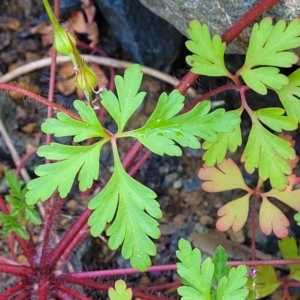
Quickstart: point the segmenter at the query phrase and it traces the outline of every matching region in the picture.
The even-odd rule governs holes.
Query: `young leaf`
[[[245,163],[245,169],[251,175],[257,167],[260,175],[258,176],[263,180],[270,178],[271,186],[280,190],[284,190],[288,182],[286,175],[291,174],[291,168],[288,161],[295,158],[295,150],[291,147],[291,143],[276,136],[271,133],[258,122],[256,122],[252,127],[247,144],[240,160]],[[272,158],[272,162],[270,165],[270,158]]]
[[[236,268],[231,268],[229,272],[228,277],[222,277],[218,285],[217,292],[217,299],[220,300],[239,300],[246,299],[247,295],[248,295],[249,291],[244,287],[248,279],[247,274],[248,276],[248,271],[246,266],[242,265],[241,265]]]
[[[205,166],[199,170],[198,175],[200,179],[206,181],[202,183],[202,189],[208,192],[218,192],[230,190],[235,189],[241,189],[249,192],[249,187],[245,183],[240,170],[236,164],[234,163],[232,159],[226,159],[220,164],[215,167],[209,167]]]
[[[4,237],[7,237],[11,232],[15,232],[21,237],[25,239],[29,239],[29,235],[26,229],[26,226],[28,222],[36,225],[40,225],[42,221],[40,217],[33,206],[27,205],[25,201],[25,194],[27,190],[25,186],[23,189],[23,182],[19,180],[16,175],[11,172],[7,172],[5,175],[9,188],[9,193],[11,194],[5,196],[5,198],[10,204],[10,214],[4,215],[1,211],[0,216],[0,220],[3,224],[2,232]]]
[[[255,282],[256,286],[257,294],[259,298],[262,298],[274,292],[281,284],[280,280],[278,279],[277,278],[274,268],[271,266],[257,266],[257,271],[258,271]]]
[[[300,95],[300,68],[299,68],[288,77],[289,81],[289,84],[284,87],[284,88],[280,90],[276,90],[277,93],[282,104],[285,109],[288,116],[293,119],[296,123],[300,123],[300,99],[299,101]]]
[[[70,136],[74,136],[74,142],[80,142],[90,138],[99,137],[107,137],[107,135],[103,129],[97,117],[95,112],[92,107],[79,100],[74,100],[74,106],[77,111],[82,119],[82,121],[75,120],[66,114],[61,112],[57,112],[57,119],[49,118],[42,124],[41,128],[43,132],[49,134],[53,134],[57,137]]]
[[[221,164],[226,156],[227,150],[231,152],[235,152],[240,145],[241,147],[242,141],[242,137],[241,132],[240,125],[235,125],[233,132],[225,133],[217,133],[217,141],[215,142],[204,141],[202,148],[208,151],[206,151],[203,156],[203,160],[205,161],[206,166],[210,167],[216,164]]]
[[[278,245],[283,258],[287,260],[292,259],[300,259],[299,249],[297,245],[296,241],[294,237],[286,237],[281,240],[278,241]],[[289,264],[288,267],[290,271],[290,275],[289,276],[290,278],[295,280],[300,281],[300,265],[298,264]]]
[[[34,204],[39,200],[44,201],[48,199],[54,192],[57,188],[59,193],[60,197],[65,198],[70,191],[76,176],[78,172],[79,190],[84,191],[92,186],[93,181],[97,179],[99,175],[99,162],[101,149],[105,141],[103,140],[89,146],[69,146],[56,143],[52,143],[48,145],[41,146],[38,151],[39,156],[52,160],[61,160],[54,163],[41,165],[36,168],[35,172],[39,177],[30,181],[27,186],[28,190],[26,194],[26,200],[27,204]]]
[[[122,255],[125,259],[129,259],[133,267],[143,271],[151,264],[150,256],[156,255],[156,250],[155,246],[149,237],[157,239],[160,235],[160,231],[158,228],[158,222],[153,218],[161,218],[162,214],[158,202],[154,200],[156,194],[151,190],[141,184],[128,175],[123,168],[115,148],[114,151],[114,171],[111,178],[102,191],[93,198],[88,205],[89,209],[94,210],[87,223],[91,226],[91,235],[97,236],[103,232],[106,224],[112,222],[106,233],[110,237],[108,245],[113,250],[117,249],[123,242],[122,251]]]
[[[201,267],[201,254],[200,250],[196,248],[192,250],[191,245],[189,242],[183,239],[180,239],[178,245],[179,250],[175,252],[177,257],[181,262],[177,264],[177,271],[184,285],[184,286],[178,288],[178,293],[182,296],[181,300],[193,300],[191,299],[207,300],[211,299],[210,294],[212,286],[212,282],[214,271],[214,266],[210,258],[205,259]]]
[[[224,55],[226,47],[226,44],[221,40],[220,36],[215,35],[212,39],[211,37],[207,25],[199,23],[200,22],[196,20],[191,21],[187,32],[191,39],[185,43],[187,47],[194,55],[187,56],[186,61],[192,67],[191,71],[197,74],[212,76],[231,76],[225,65],[224,59]]]
[[[285,238],[288,234],[288,226],[290,225],[289,221],[286,217],[281,210],[280,210],[267,199],[268,198],[263,197],[263,200],[260,208],[259,217],[259,224],[262,231],[265,235],[270,235],[273,229],[275,235],[280,238]]]
[[[225,250],[222,246],[218,246],[215,253],[212,257],[212,261],[215,267],[214,276],[213,276],[217,284],[218,284],[222,277],[227,276],[230,270],[230,266],[227,264],[228,258],[227,254],[226,254]]]
[[[132,291],[130,288],[126,289],[126,283],[122,280],[117,280],[115,283],[115,288],[109,288],[108,292],[110,300],[131,300],[132,298]]]
[[[263,66],[292,67],[290,66],[298,61],[297,54],[287,51],[300,46],[300,28],[298,19],[293,20],[288,26],[284,20],[279,21],[273,26],[271,18],[264,18],[260,23],[253,26],[252,34],[251,35],[244,65],[239,72],[242,77],[250,88],[261,94],[266,94],[266,88],[270,87],[278,90],[289,83],[285,75],[279,74],[278,68],[262,67],[253,69],[254,67]]]
[[[287,116],[283,116],[285,112],[285,110],[281,108],[272,107],[270,108],[266,108],[260,109],[255,112],[255,114],[259,120],[271,129],[278,132],[282,132],[282,130],[284,130],[291,131],[296,129],[297,127],[297,123],[291,118]]]
[[[116,122],[118,126],[118,133],[122,132],[128,120],[141,104],[144,98],[146,93],[142,92],[138,93],[141,83],[143,75],[142,74],[140,65],[134,64],[125,70],[124,77],[118,76],[120,75],[115,76],[115,82],[118,98],[116,97],[114,93],[105,89],[100,94],[102,99],[101,103],[107,110],[112,117]]]

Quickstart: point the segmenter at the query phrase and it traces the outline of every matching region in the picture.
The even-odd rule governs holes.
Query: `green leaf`
[[[227,276],[230,270],[230,267],[227,263],[228,259],[228,257],[223,247],[219,245],[216,250],[215,254],[212,257],[212,261],[215,267],[214,276],[214,278],[217,284],[218,284],[221,279],[223,276]]]
[[[221,164],[226,156],[227,150],[231,152],[235,152],[239,146],[241,146],[242,142],[242,138],[241,131],[239,123],[238,125],[234,126],[234,130],[232,132],[220,133],[217,134],[217,141],[213,142],[205,141],[202,146],[203,149],[208,150],[203,154],[203,159],[206,165],[210,167],[216,164]]]
[[[211,102],[206,100],[199,103],[190,111],[184,114],[175,117],[172,121],[175,123],[182,123],[181,128],[189,133],[208,141],[213,142],[217,142],[218,138],[216,133],[223,132],[233,132],[236,125],[240,124],[241,120],[239,116],[236,112],[227,112],[223,109],[217,109],[209,113],[211,106]]]
[[[17,176],[12,172],[9,171],[5,173],[5,178],[10,189],[9,190],[10,195],[12,196],[10,201],[12,201],[11,203],[17,199],[20,200],[24,199],[25,191],[26,193],[26,188],[22,188],[24,184],[21,180],[18,180]]]
[[[265,108],[257,110],[255,113],[258,119],[271,129],[278,132],[282,132],[282,130],[289,130],[287,131],[295,130],[297,127],[297,123],[291,118],[287,116],[283,116],[285,112],[285,110],[281,108],[272,107],[270,108]]]
[[[259,298],[262,298],[273,293],[281,284],[279,278],[278,280],[274,269],[272,266],[257,266],[257,273],[256,280],[255,285],[256,283],[257,294]]]
[[[270,178],[271,186],[280,190],[284,190],[288,182],[286,175],[290,174],[292,171],[288,161],[295,158],[295,151],[291,145],[291,143],[276,136],[271,133],[258,122],[256,122],[252,127],[247,143],[240,161],[245,162],[245,169],[251,175],[257,167],[260,175],[258,176],[263,180]],[[272,163],[269,163],[271,159]]]
[[[144,98],[146,93],[142,92],[138,93],[141,83],[143,75],[142,74],[140,65],[134,64],[125,70],[124,77],[118,76],[120,75],[115,76],[115,82],[118,98],[116,97],[114,93],[105,89],[100,94],[102,99],[101,103],[107,110],[112,117],[116,122],[118,126],[118,132],[122,132],[128,120],[141,104]]]
[[[28,206],[26,208],[25,206],[24,218],[29,221],[33,224],[35,225],[39,225],[43,222],[42,221],[39,215],[35,209],[34,207]],[[26,206],[26,203],[25,204]]]
[[[117,280],[115,283],[115,289],[111,288],[109,288],[108,292],[110,300],[131,300],[132,298],[132,291],[130,288],[126,289],[126,283],[122,280]]]
[[[288,116],[298,123],[300,122],[300,100],[299,102],[300,94],[300,69],[297,69],[296,71],[291,74],[288,78],[289,80],[289,84],[284,87],[284,88],[280,90],[276,90],[277,93],[282,104],[285,109]]]
[[[224,59],[224,55],[226,47],[226,44],[222,41],[220,36],[216,35],[212,38],[209,32],[207,25],[199,23],[200,22],[196,20],[191,21],[187,32],[191,40],[187,41],[186,44],[187,48],[194,54],[190,56],[187,56],[186,60],[188,64],[192,67],[191,71],[196,74],[206,75],[211,76],[231,76],[225,65]]]
[[[84,191],[91,187],[93,183],[99,176],[99,167],[100,151],[105,141],[103,140],[89,146],[69,146],[56,143],[52,143],[49,145],[41,146],[37,152],[39,156],[44,157],[50,160],[60,160],[54,163],[41,165],[36,168],[35,172],[39,177],[30,181],[27,186],[28,190],[26,194],[26,200],[27,204],[34,204],[39,200],[44,201],[48,199],[54,192],[57,188],[59,193],[60,197],[65,198],[70,191],[76,176],[78,172],[79,190]]]
[[[60,112],[57,113],[57,119],[49,118],[42,124],[41,128],[43,132],[49,134],[53,134],[57,137],[70,136],[74,136],[74,142],[80,142],[90,138],[99,137],[107,137],[107,135],[103,129],[99,121],[95,112],[92,107],[79,100],[74,100],[74,106],[82,119],[82,121],[76,120],[64,113]]]
[[[257,66],[266,66],[291,67],[298,59],[297,54],[287,51],[296,48],[300,46],[300,23],[299,19],[294,19],[288,26],[284,20],[279,21],[273,26],[271,18],[268,17],[263,19],[260,23],[256,23],[253,28],[250,38],[248,50],[246,54],[245,64],[241,69],[248,69]]]
[[[187,130],[182,120],[174,121],[174,115],[181,111],[183,107],[184,97],[180,94],[178,90],[174,90],[170,95],[163,93],[159,99],[155,109],[144,126],[138,129],[126,133],[126,134],[134,137],[139,140],[142,144],[156,154],[162,155],[165,153],[172,156],[175,155],[179,157],[182,153],[181,149],[173,142],[175,141],[182,146],[196,149],[200,148],[200,144],[196,137]]]
[[[288,26],[284,20],[279,21],[273,26],[271,18],[265,18],[258,24],[256,23],[253,27],[252,33],[250,37],[249,45],[244,65],[238,73],[240,74],[249,87],[258,93],[265,95],[267,92],[267,88],[272,88],[278,91],[288,84],[288,80],[286,76],[279,74],[279,69],[272,67],[261,67],[263,66],[290,67],[299,60],[298,59],[297,54],[287,51],[300,46],[300,28],[298,19],[293,20]]]
[[[231,268],[227,277],[224,276],[220,281],[218,285],[217,292],[217,299],[220,300],[241,300],[246,298],[249,292],[245,287],[244,287],[248,279],[247,277],[248,273],[247,267],[243,265],[241,265],[236,268]]]
[[[158,222],[153,218],[162,218],[162,213],[156,200],[155,202],[156,195],[153,191],[139,183],[126,173],[114,148],[114,153],[115,162],[114,171],[111,178],[100,193],[93,198],[88,205],[89,209],[94,210],[88,221],[89,226],[91,226],[91,236],[97,236],[103,232],[106,224],[112,222],[106,233],[110,237],[108,245],[113,250],[117,249],[123,242],[122,251],[122,255],[125,259],[129,259],[133,267],[143,271],[151,264],[150,256],[156,255],[156,250],[155,246],[150,238],[157,238],[161,235],[158,226]]]
[[[297,245],[295,238],[291,237],[286,237],[278,241],[278,245],[282,255],[285,260],[296,259],[300,259],[299,247]],[[290,279],[294,279],[295,280],[300,281],[300,265],[298,264],[289,264],[288,267],[290,271],[290,276],[289,274]]]
[[[192,250],[191,245],[189,242],[183,239],[180,239],[178,245],[179,250],[175,252],[177,257],[180,261],[180,263],[177,263],[177,271],[184,285],[184,286],[178,288],[178,293],[182,296],[181,300],[191,300],[195,299],[200,300],[210,300],[210,294],[212,286],[212,282],[214,271],[214,265],[210,258],[205,259],[201,267],[201,254],[200,250],[196,248]]]
[[[288,78],[284,75],[279,73],[281,71],[277,68],[273,67],[259,67],[261,68],[250,69],[242,72],[241,75],[245,82],[251,89],[260,94],[265,95],[267,94],[267,88],[271,88],[275,90],[279,90],[286,86],[289,82]]]
[[[296,221],[298,226],[300,226],[300,212],[298,211],[294,216],[294,220]]]

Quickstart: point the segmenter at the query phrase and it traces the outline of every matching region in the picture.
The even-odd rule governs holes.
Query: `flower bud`
[[[98,80],[98,79],[92,68],[85,64],[82,64],[76,74],[76,87],[84,91],[85,96],[87,97],[87,100],[91,102],[92,88],[97,84]]]
[[[73,62],[72,55],[76,46],[76,40],[74,36],[69,33],[60,25],[49,4],[48,0],[43,0],[44,5],[52,26],[54,34],[54,39],[53,46],[55,50],[59,53],[63,55],[70,55]]]

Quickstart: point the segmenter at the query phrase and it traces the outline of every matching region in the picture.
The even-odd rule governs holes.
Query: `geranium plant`
[[[3,224],[3,234],[17,240],[28,261],[24,264],[19,263],[15,255],[11,258],[0,257],[0,271],[18,277],[0,297],[22,299],[34,296],[38,299],[90,299],[84,293],[72,288],[70,283],[108,292],[110,299],[130,299],[135,296],[144,299],[160,299],[160,295],[152,295],[134,288],[128,289],[123,281],[116,281],[114,286],[93,281],[90,277],[94,277],[126,274],[142,271],[177,269],[183,285],[177,290],[183,299],[254,299],[271,292],[282,284],[287,291],[291,280],[299,280],[297,262],[286,261],[292,274],[284,282],[272,276],[264,281],[262,274],[275,272],[271,267],[246,268],[246,265],[259,266],[258,261],[232,263],[229,267],[224,249],[218,248],[214,256],[204,261],[201,267],[201,251],[192,248],[188,241],[180,240],[177,256],[180,261],[179,265],[151,267],[151,256],[157,255],[154,240],[160,236],[158,220],[163,214],[157,201],[155,192],[134,179],[128,169],[142,145],[150,151],[159,155],[182,156],[182,147],[207,150],[203,157],[205,164],[199,171],[203,189],[208,192],[217,192],[235,189],[243,190],[245,195],[226,204],[218,210],[217,228],[223,232],[231,227],[235,231],[242,229],[248,217],[250,200],[254,200],[253,216],[259,197],[263,200],[260,208],[259,221],[263,233],[269,235],[272,231],[280,238],[287,237],[289,221],[279,209],[268,198],[275,198],[288,205],[296,211],[300,211],[299,189],[293,187],[300,181],[293,171],[298,161],[291,136],[278,132],[295,130],[300,120],[299,92],[300,84],[300,74],[299,69],[289,76],[281,74],[279,67],[289,68],[299,60],[291,50],[300,46],[300,23],[297,18],[288,24],[282,20],[274,24],[271,18],[265,18],[254,25],[243,66],[234,75],[227,69],[224,59],[226,45],[246,26],[277,1],[262,0],[222,36],[211,37],[207,26],[197,21],[192,21],[188,30],[190,38],[185,45],[193,53],[186,58],[191,70],[171,93],[161,93],[154,110],[143,126],[130,130],[125,127],[145,98],[145,92],[139,92],[143,75],[137,63],[126,69],[123,76],[118,75],[114,78],[116,93],[103,87],[99,90],[100,104],[117,124],[117,130],[113,132],[104,127],[96,112],[97,108],[94,102],[94,88],[98,81],[93,69],[84,62],[77,49],[75,37],[60,25],[47,0],[43,1],[54,31],[54,47],[58,53],[69,56],[76,73],[76,86],[84,92],[85,100],[74,100],[75,113],[41,97],[11,85],[0,83],[0,88],[23,93],[57,110],[56,116],[47,118],[40,128],[44,133],[58,137],[73,136],[72,146],[51,142],[39,148],[37,154],[48,161],[35,169],[37,178],[31,180],[25,189],[12,175],[6,175],[11,189],[6,202],[0,197],[1,211],[0,220]],[[85,239],[87,228],[94,238],[105,232],[110,250],[121,248],[122,257],[129,259],[133,269],[126,270],[67,273],[63,267],[75,247]],[[52,239],[63,198],[68,196],[75,180],[79,182],[79,190],[83,192],[93,187],[93,183],[101,176],[99,160],[105,144],[110,144],[113,155],[113,170],[110,178],[99,192],[94,195],[86,208],[55,247]],[[207,94],[197,99],[184,109],[184,93],[196,78],[198,74],[216,77],[225,76],[231,81],[222,90],[235,90],[241,97],[240,107],[230,112],[222,108],[212,110]],[[241,159],[248,173],[258,172],[258,182],[255,190],[247,186],[237,165],[230,159],[226,159],[227,150],[234,152],[242,145],[241,122],[242,113],[246,113],[251,120],[251,128]],[[279,97],[283,107],[268,107],[253,111],[249,105],[246,92],[251,89],[262,96],[272,89]],[[41,220],[32,207],[41,200],[47,211],[43,221],[43,239],[40,248],[33,244],[28,222],[39,224]],[[284,259],[298,259],[294,240],[284,239],[279,243]],[[118,141],[125,138],[136,139],[135,143],[123,158],[119,154]],[[262,186],[269,180],[271,187],[267,192]],[[217,94],[221,89],[209,92],[210,97]],[[287,252],[288,244],[292,244],[293,252]],[[264,289],[256,288],[258,281]],[[253,245],[255,249],[255,235],[253,234]]]

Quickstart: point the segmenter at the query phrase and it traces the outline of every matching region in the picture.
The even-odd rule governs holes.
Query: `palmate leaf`
[[[122,132],[127,122],[132,115],[140,105],[144,98],[146,93],[142,92],[138,93],[141,83],[143,75],[142,74],[140,65],[134,64],[125,70],[124,77],[118,76],[120,75],[115,76],[115,82],[118,99],[114,93],[105,89],[100,94],[102,99],[101,103],[107,110],[118,126],[118,132]]]
[[[292,171],[288,160],[291,160],[295,158],[295,151],[292,147],[290,142],[278,137],[271,133],[258,122],[256,122],[252,127],[247,144],[240,160],[245,163],[245,169],[251,175],[257,167],[258,168],[259,176],[262,180],[267,180],[269,177],[271,186],[280,190],[284,190],[288,182],[286,175],[290,175]],[[269,163],[271,159],[272,163]]]
[[[180,263],[177,263],[177,271],[183,283],[183,286],[178,288],[178,293],[182,296],[181,300],[190,300],[194,299],[201,300],[211,300],[210,295],[212,287],[212,282],[214,271],[214,265],[212,262],[211,258],[205,259],[201,266],[201,254],[200,250],[196,248],[192,250],[191,245],[187,240],[180,239],[178,245],[179,250],[175,252],[177,257],[180,261]]]
[[[183,96],[175,89],[169,96],[163,93],[159,99],[156,109],[143,127],[126,133],[126,136],[132,136],[139,140],[142,144],[153,152],[160,155],[166,154],[180,156],[182,152],[175,142],[182,146],[196,149],[201,147],[197,137],[212,141],[217,141],[217,132],[230,132],[234,130],[234,126],[240,123],[240,118],[236,113],[232,112],[227,113],[222,108],[209,113],[211,106],[210,101],[204,101],[196,105],[192,110],[187,113],[173,117],[183,108]]]
[[[132,298],[132,291],[129,287],[127,290],[126,285],[126,283],[122,280],[117,280],[115,283],[115,288],[109,288],[108,292],[110,300],[131,300]]]
[[[283,75],[279,73],[279,69],[275,67],[290,67],[299,60],[298,59],[297,55],[288,51],[300,46],[300,21],[297,19],[293,20],[288,26],[284,20],[279,21],[273,26],[271,18],[264,18],[260,23],[254,25],[250,38],[249,45],[244,65],[238,73],[239,73],[249,87],[258,93],[266,95],[268,87],[278,90],[282,89],[282,87],[288,84],[288,79]],[[274,66],[274,67],[261,67],[263,66]]]
[[[99,121],[93,108],[82,101],[78,100],[74,100],[74,108],[78,111],[79,115],[82,119],[82,121],[76,120],[64,113],[60,112],[57,113],[57,119],[49,118],[42,124],[41,128],[43,132],[49,134],[53,134],[57,137],[70,136],[74,136],[74,142],[80,142],[90,138],[99,137],[107,137],[107,135],[103,129]]]
[[[300,95],[300,69],[297,69],[296,71],[291,74],[288,78],[289,82],[289,84],[284,87],[284,88],[280,90],[276,90],[276,91],[283,106],[288,116],[293,119],[296,123],[300,123],[300,99],[299,101]]]
[[[156,195],[153,191],[139,183],[126,173],[114,148],[114,160],[115,162],[114,171],[111,178],[102,191],[93,198],[88,205],[89,209],[94,210],[87,223],[91,226],[91,235],[96,236],[102,233],[107,223],[111,223],[106,233],[110,237],[108,244],[111,250],[116,250],[123,242],[122,251],[122,255],[125,259],[129,259],[133,267],[143,271],[151,264],[150,256],[156,255],[156,249],[154,244],[150,238],[157,238],[161,235],[158,226],[158,222],[153,218],[162,218],[162,213],[156,200],[155,202]]]
[[[30,181],[27,186],[28,190],[25,197],[27,204],[34,204],[40,200],[43,201],[47,200],[54,192],[57,188],[59,193],[60,197],[65,198],[70,191],[76,176],[78,172],[79,190],[84,191],[92,186],[93,181],[97,179],[99,175],[99,166],[100,152],[103,145],[106,141],[103,140],[89,146],[73,146],[63,145],[56,143],[52,143],[49,145],[41,146],[38,151],[38,155],[46,158],[50,160],[61,160],[54,163],[41,165],[36,168],[35,172],[39,177]]]
[[[204,181],[201,188],[207,192],[219,192],[236,189],[240,189],[244,190],[248,192],[250,191],[249,187],[245,183],[243,177],[240,170],[236,164],[234,163],[232,159],[226,159],[220,164],[215,167],[209,167],[205,165],[199,170],[198,175],[199,178]]]
[[[224,59],[224,55],[226,47],[226,43],[222,42],[221,37],[216,35],[212,39],[207,25],[199,23],[200,22],[196,20],[191,21],[187,32],[191,40],[187,41],[186,44],[187,48],[194,54],[190,56],[187,56],[186,60],[188,64],[192,67],[191,71],[197,74],[212,76],[231,76],[225,65]]]
[[[241,265],[236,268],[231,268],[227,278],[226,276],[222,277],[218,285],[217,292],[217,300],[239,300],[246,299],[247,295],[248,295],[249,291],[244,287],[248,279],[248,271],[246,266],[242,265]]]

